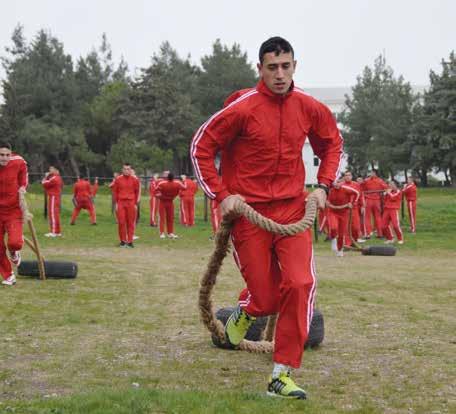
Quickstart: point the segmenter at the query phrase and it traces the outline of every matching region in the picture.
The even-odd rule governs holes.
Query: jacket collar
[[[279,95],[272,92],[266,85],[262,79],[261,78],[256,87],[257,91],[263,94],[273,98],[279,101],[288,98],[292,93],[295,87],[294,85],[294,81],[293,80],[288,91],[285,95]]]

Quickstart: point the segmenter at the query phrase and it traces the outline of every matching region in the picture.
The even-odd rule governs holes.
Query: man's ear
[[[262,71],[262,67],[263,67],[261,63],[257,63],[257,68],[259,75],[260,79],[261,77]]]

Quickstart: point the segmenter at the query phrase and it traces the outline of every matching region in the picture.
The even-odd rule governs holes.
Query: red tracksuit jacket
[[[378,177],[370,177],[366,179],[365,180],[362,185],[362,189],[364,192],[376,190],[384,190],[388,188],[387,184],[380,178]],[[380,200],[381,196],[381,191],[377,192],[371,193],[365,193],[365,199],[378,200]]]
[[[187,178],[183,184],[187,187],[185,189],[183,188],[180,190],[179,195],[182,198],[193,198],[198,190],[198,187],[196,183],[192,180]]]
[[[21,187],[25,189],[28,184],[28,174],[27,165],[24,159],[20,156],[13,153],[10,159],[6,166],[0,166],[0,213],[6,213],[12,210],[18,209],[20,208],[18,191]]]
[[[354,205],[358,201],[359,197],[359,191],[351,186],[343,184],[340,188],[331,187],[328,197],[328,200],[332,205],[339,206],[346,204],[350,202]],[[331,210],[335,212],[339,212],[343,210]]]
[[[405,196],[407,201],[415,201],[417,197],[417,188],[415,184],[413,183],[409,184],[407,184],[402,191]]]
[[[115,202],[117,203],[120,201],[133,201],[134,203],[138,203],[140,199],[140,185],[139,181],[136,177],[132,176],[119,175],[112,184],[112,189],[114,197]]]
[[[89,182],[85,180],[81,179],[74,184],[73,189],[73,194],[76,200],[78,201],[82,201],[89,200],[92,196],[92,189]]]
[[[389,193],[385,193],[384,200],[384,208],[394,209],[399,210],[401,207],[401,201],[402,193],[400,190],[396,190]]]
[[[164,180],[159,182],[157,188],[156,192],[157,196],[160,200],[169,201],[174,200],[181,190],[185,189],[186,187],[185,185],[178,181],[173,180],[173,181]]]
[[[209,197],[220,202],[229,195],[238,193],[245,197],[247,202],[265,202],[296,197],[302,194],[305,178],[304,164],[302,158],[302,149],[307,136],[316,155],[322,160],[318,173],[318,182],[330,186],[339,170],[343,152],[342,147],[343,142],[332,114],[327,107],[292,85],[289,92],[283,96],[274,95],[261,80],[256,88],[237,92],[229,98],[227,105],[198,129],[192,141],[191,156],[195,172],[201,187]],[[218,175],[214,163],[215,155],[222,150],[221,169],[223,178]]]
[[[63,185],[63,181],[60,175],[49,174],[45,179],[43,179],[42,183],[47,195],[50,196],[60,196],[62,191]]]

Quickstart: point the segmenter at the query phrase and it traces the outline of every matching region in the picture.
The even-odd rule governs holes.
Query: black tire
[[[261,340],[263,330],[265,329],[267,322],[268,317],[258,317],[249,329],[246,335],[245,339],[252,341],[257,341]],[[226,308],[220,308],[216,313],[216,318],[221,321],[223,325],[225,325],[230,315],[234,312],[236,308],[232,307],[228,307]],[[221,343],[217,337],[212,334],[212,342],[218,347],[226,349],[231,349],[231,346],[225,343]]]
[[[369,246],[362,249],[362,254],[370,256],[370,255],[375,256],[395,256],[396,254],[396,248],[393,246]]]
[[[314,348],[321,344],[324,338],[324,321],[322,313],[318,310],[314,310],[308,338],[304,348]],[[259,317],[252,325],[246,335],[246,339],[253,341],[257,341],[261,340],[263,331],[265,329],[268,317]],[[231,314],[236,309],[232,307],[218,309],[216,316],[224,325]],[[231,349],[231,346],[225,343],[221,343],[217,337],[211,334],[213,344],[224,349]]]
[[[46,261],[44,262],[46,278],[76,278],[78,270],[77,264],[73,262],[68,262]],[[18,269],[18,274],[24,276],[39,277],[39,272],[38,261],[22,261]]]
[[[313,315],[309,332],[308,338],[304,347],[305,348],[314,348],[319,346],[323,342],[324,338],[324,320],[323,315],[318,309],[314,309]]]

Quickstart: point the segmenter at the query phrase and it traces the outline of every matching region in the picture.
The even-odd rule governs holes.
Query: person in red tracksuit
[[[401,207],[401,203],[402,193],[399,189],[396,181],[393,180],[389,182],[388,189],[384,193],[384,207],[382,219],[383,223],[383,230],[387,240],[386,239],[385,243],[394,243],[393,236],[390,226],[391,224],[393,228],[398,240],[398,244],[402,244],[404,243],[402,231],[400,225],[399,215],[399,211]]]
[[[344,183],[344,179],[338,182],[334,182],[333,186],[330,190],[326,204],[329,209],[328,218],[330,237],[332,240],[332,247],[338,257],[342,257],[344,243],[347,238],[348,234],[349,217],[350,211],[358,200],[359,196],[359,191],[353,187]]]
[[[373,169],[371,172],[369,177],[365,179],[362,185],[362,188],[366,202],[365,217],[366,237],[370,238],[373,234],[372,227],[372,219],[374,220],[378,239],[383,237],[382,230],[382,211],[381,200],[382,192],[388,188],[388,186],[380,177],[379,179],[377,170]]]
[[[132,170],[130,164],[127,163],[123,165],[122,174],[117,177],[112,184],[112,189],[114,200],[116,207],[116,214],[118,226],[118,231],[120,243],[119,247],[134,247],[133,243],[133,239],[137,215],[137,208],[140,198],[140,186],[139,181],[136,177],[132,175]]]
[[[150,206],[150,226],[157,227],[157,219],[159,203],[159,200],[156,194],[157,187],[160,180],[158,174],[154,174],[154,175],[150,181],[149,188],[149,194],[150,198],[149,202]]]
[[[90,220],[92,225],[96,225],[96,216],[95,207],[93,201],[93,190],[88,180],[81,178],[73,185],[73,197],[74,207],[70,223],[73,226],[79,214],[81,209],[88,210],[90,216]]]
[[[357,177],[356,181],[359,186],[361,190],[360,195],[358,202],[358,213],[360,218],[361,236],[361,237],[363,241],[366,237],[367,231],[366,232],[365,221],[365,212],[366,202],[364,194],[362,190],[363,186],[364,178],[360,176],[361,177]]]
[[[407,183],[403,188],[402,192],[405,197],[407,205],[410,226],[410,230],[412,233],[416,233],[416,211],[417,191],[417,187],[412,177],[407,178]]]
[[[351,222],[351,233],[354,240],[361,244],[366,241],[361,237],[363,233],[361,228],[360,209],[362,205],[363,200],[361,186],[358,182],[352,180],[352,172],[348,171],[344,173],[343,181],[344,179],[344,184],[353,188],[358,192],[358,197],[353,200],[353,206],[351,210],[352,217]],[[351,245],[351,241],[349,238],[347,245]]]
[[[16,284],[16,277],[13,271],[12,264],[19,266],[21,259],[20,251],[23,246],[23,214],[20,207],[19,196],[19,192],[25,192],[28,184],[28,176],[27,165],[24,159],[17,154],[13,153],[9,142],[1,141],[0,144],[0,273],[2,280],[2,284],[10,286]],[[8,240],[5,246],[5,234],[7,235]]]
[[[343,152],[342,147],[343,142],[331,111],[325,106],[294,85],[293,76],[296,64],[293,48],[284,38],[275,37],[267,40],[260,47],[258,68],[260,80],[256,87],[235,92],[225,101],[225,106],[198,129],[193,138],[191,148],[191,159],[199,184],[208,197],[217,201],[224,216],[233,214],[239,200],[245,201],[260,213],[282,224],[297,222],[304,216],[306,195],[303,191],[305,178],[302,150],[307,137],[316,155],[321,159],[318,175],[319,187],[313,193],[318,200],[319,207],[324,208],[327,192],[339,170]],[[292,236],[276,235],[256,227],[243,216],[235,220],[231,234],[234,256],[247,286],[239,295],[238,306],[225,325],[226,339],[233,348],[238,346],[256,317],[279,313],[276,327],[272,374],[268,384],[268,395],[305,399],[305,391],[294,383],[290,375],[291,369],[300,367],[305,342],[307,338],[314,305],[316,284],[311,229]],[[217,172],[215,162],[218,153],[221,153],[221,176]]]
[[[94,202],[94,198],[95,200],[99,188],[98,177],[95,177],[94,184],[90,187],[91,189],[91,193],[92,199]]]
[[[156,194],[160,201],[159,206],[159,218],[160,238],[166,238],[165,229],[166,224],[166,232],[169,238],[175,239],[179,237],[174,232],[174,200],[178,195],[181,190],[187,187],[181,182],[174,180],[174,173],[169,172],[166,177],[166,178],[159,182],[157,187]]]
[[[198,191],[198,187],[196,183],[192,180],[186,177],[188,176],[184,174],[180,176],[182,181],[186,188],[179,191],[179,195],[180,201],[180,221],[182,225],[190,227],[194,225],[194,221],[195,199],[195,195]]]
[[[50,232],[45,234],[46,237],[62,237],[60,220],[61,200],[63,185],[63,181],[57,168],[50,166],[48,171],[42,181],[43,186],[47,195],[48,201],[48,216],[50,228]]]

